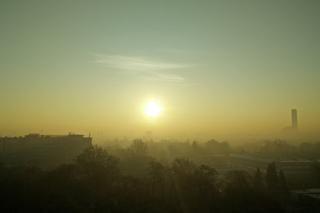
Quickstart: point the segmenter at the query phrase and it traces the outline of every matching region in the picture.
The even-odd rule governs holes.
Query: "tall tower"
[[[291,112],[292,125],[292,129],[297,129],[298,127],[298,118],[297,109],[292,109]]]

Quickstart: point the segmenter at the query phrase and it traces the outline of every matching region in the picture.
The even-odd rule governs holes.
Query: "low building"
[[[43,168],[51,168],[64,163],[69,163],[73,161],[83,150],[90,146],[92,142],[92,138],[74,134],[53,136],[51,135],[30,134],[22,137],[0,137],[0,162],[8,166],[23,166],[27,165],[40,167]]]

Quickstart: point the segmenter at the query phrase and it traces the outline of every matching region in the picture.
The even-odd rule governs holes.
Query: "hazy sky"
[[[80,0],[48,1],[44,0],[32,1],[0,0],[0,134],[23,134],[28,132],[57,133],[73,132],[102,134],[110,136],[133,136],[142,135],[149,130],[158,136],[168,137],[189,136],[213,136],[219,134],[251,134],[279,131],[290,124],[289,109],[298,108],[300,125],[303,131],[320,131],[320,0],[237,0],[231,1],[197,0],[191,1],[139,0],[105,0],[98,1]],[[150,99],[157,99],[163,108],[161,115],[152,121],[143,115],[143,105]]]

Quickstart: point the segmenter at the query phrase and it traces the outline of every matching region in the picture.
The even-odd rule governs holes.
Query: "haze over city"
[[[140,137],[150,130],[157,138],[192,138],[265,136],[282,134],[282,130],[291,124],[290,110],[295,107],[299,113],[299,133],[306,135],[317,135],[320,127],[320,86],[319,57],[320,53],[319,2],[314,1],[162,1],[23,1],[1,1],[0,14],[1,37],[0,42],[0,93],[1,101],[0,135],[22,135],[31,132],[46,134],[60,134],[69,132],[90,133],[100,138]],[[161,109],[159,115],[152,117],[146,115],[144,108],[151,101],[156,101]]]
[[[21,213],[29,212],[40,213],[236,213],[320,213],[320,17],[320,0],[27,0],[0,0],[0,212]]]

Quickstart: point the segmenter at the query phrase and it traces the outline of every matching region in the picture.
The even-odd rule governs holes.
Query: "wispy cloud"
[[[95,62],[97,63],[106,65],[115,68],[119,69],[132,70],[138,70],[142,71],[149,70],[158,70],[177,69],[186,67],[186,65],[174,63],[160,62],[159,62],[141,57],[136,57],[117,55],[105,55],[97,54]]]
[[[107,55],[97,54],[95,59],[95,63],[104,65],[111,68],[127,71],[133,72],[141,76],[145,79],[152,80],[157,80],[171,82],[181,82],[185,80],[182,76],[175,74],[171,73],[171,71],[188,67],[189,65],[185,64],[173,63],[156,61],[154,60],[148,59],[144,57],[138,57],[118,55]]]
[[[146,72],[144,78],[150,80],[162,81],[173,82],[180,83],[178,82],[182,82],[186,79],[185,78],[179,75],[168,73],[151,72],[148,72],[147,74]]]

